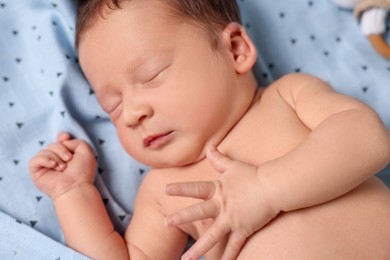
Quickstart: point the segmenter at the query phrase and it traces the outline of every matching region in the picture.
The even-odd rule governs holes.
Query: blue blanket
[[[113,127],[107,116],[98,105],[94,94],[81,72],[74,46],[75,7],[70,0],[0,0],[0,112],[0,259],[86,259],[63,245],[64,241],[51,200],[34,187],[28,172],[28,160],[40,149],[54,140],[58,131],[68,131],[75,136],[85,139],[92,145],[98,157],[98,165],[96,183],[117,230],[123,232],[130,221],[134,198],[139,185],[148,169],[128,156],[120,146]],[[364,36],[359,32],[359,28],[350,11],[342,10],[333,5],[331,1],[283,0],[239,0],[245,25],[259,49],[259,59],[255,71],[260,83],[266,85],[288,72],[300,72],[311,73],[327,80],[339,91],[363,100],[375,109],[390,128],[390,64],[375,53]],[[379,175],[384,180],[389,180],[390,173],[383,172]]]

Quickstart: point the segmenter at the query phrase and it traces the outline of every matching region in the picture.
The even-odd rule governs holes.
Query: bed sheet
[[[96,183],[117,230],[123,232],[130,220],[135,194],[148,168],[128,157],[119,144],[114,129],[107,116],[98,105],[94,94],[81,72],[74,44],[75,8],[70,0],[0,0],[0,166],[0,259],[85,259],[84,257],[62,245],[64,241],[50,200],[33,186],[28,171],[28,160],[40,149],[54,140],[58,131],[68,131],[75,136],[86,139],[93,147],[98,159],[98,165]],[[368,103],[375,109],[390,128],[390,85],[390,63],[384,60],[373,51],[367,40],[360,32],[351,12],[337,8],[331,1],[285,0],[238,0],[242,13],[244,24],[259,50],[259,58],[255,71],[260,83],[266,85],[288,72],[312,73],[330,82],[338,91],[351,95]],[[383,172],[380,176],[385,180],[390,174]]]
[[[116,137],[115,131],[106,114],[100,109],[94,94],[81,72],[74,46],[75,7],[72,0],[0,0],[0,26],[1,30],[0,47],[0,211],[0,259],[57,259],[42,257],[41,253],[53,249],[52,253],[63,259],[82,259],[78,254],[69,254],[67,248],[52,245],[64,243],[51,200],[34,187],[28,172],[28,161],[36,152],[54,140],[58,131],[68,131],[73,135],[87,140],[93,147],[98,158],[98,164],[96,184],[101,192],[112,219],[117,229],[122,232],[130,220],[132,209],[132,201],[147,168],[131,159],[122,149]],[[24,238],[18,243],[9,237],[13,230],[16,238]]]

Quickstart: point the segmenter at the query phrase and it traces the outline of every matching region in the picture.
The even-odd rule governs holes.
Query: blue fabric
[[[361,34],[359,26],[351,11],[338,8],[331,0],[319,1],[301,0],[293,1],[283,0],[277,1],[239,0],[243,16],[243,22],[246,26],[259,51],[259,61],[256,70],[260,82],[267,84],[288,73],[295,72],[310,73],[328,81],[338,91],[352,96],[365,102],[373,107],[380,115],[390,130],[390,61],[383,58],[374,51],[366,37]],[[387,37],[390,45],[390,34],[389,30],[390,20],[388,18]]]
[[[55,139],[58,131],[68,131],[75,136],[85,139],[93,146],[98,158],[98,164],[96,184],[98,185],[116,228],[123,233],[131,217],[132,205],[138,186],[147,168],[129,158],[118,142],[115,131],[108,118],[98,105],[94,94],[81,73],[74,45],[75,8],[70,0],[0,0],[0,26],[1,30],[0,47],[0,208],[1,215],[0,248],[0,259],[57,259],[42,256],[44,252],[48,256],[55,255],[64,259],[78,258],[74,252],[69,253],[66,247],[54,245],[64,243],[63,238],[51,200],[34,187],[29,175],[28,166],[29,159],[38,151]],[[6,215],[16,221],[6,220]]]
[[[86,260],[87,258],[57,242],[30,228],[25,226],[22,222],[16,220],[1,212],[0,213],[0,242],[1,254],[0,252],[1,259],[33,259],[70,260],[72,259],[77,260]]]
[[[121,148],[112,125],[97,103],[93,92],[81,73],[74,44],[75,8],[70,0],[0,0],[0,166],[0,259],[85,259],[81,255],[63,246],[63,238],[51,200],[34,187],[28,172],[28,161],[35,153],[54,140],[58,131],[69,131],[75,136],[86,139],[93,147],[98,157],[98,164],[96,184],[101,192],[113,222],[119,231],[123,232],[130,220],[135,194],[147,168],[131,159]],[[258,47],[259,57],[256,74],[261,84],[268,84],[282,75],[291,72],[311,73],[327,80],[339,91],[351,95],[368,103],[375,109],[390,128],[390,89],[389,85],[390,64],[375,53],[364,36],[359,32],[359,28],[350,11],[342,10],[333,5],[331,1],[283,0],[238,0],[242,10],[244,23]],[[381,178],[389,180],[390,173],[382,173]]]

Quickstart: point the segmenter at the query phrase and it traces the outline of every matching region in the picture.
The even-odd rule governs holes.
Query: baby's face
[[[222,47],[217,50],[212,49],[210,44],[204,33],[190,25],[181,23],[169,16],[160,8],[146,6],[142,1],[136,1],[106,15],[106,19],[100,18],[96,24],[84,34],[79,47],[80,62],[85,74],[92,86],[100,103],[115,125],[122,144],[128,153],[136,159],[154,167],[166,167],[190,164],[203,158],[206,146],[218,144],[235,123],[230,114],[234,103],[234,97],[241,91],[236,83],[234,66],[229,62],[231,58],[229,52]]]

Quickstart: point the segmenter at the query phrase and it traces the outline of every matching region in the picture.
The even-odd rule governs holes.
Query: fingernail
[[[192,260],[191,256],[187,255],[183,255],[181,259],[182,260]]]
[[[63,159],[67,161],[68,160],[71,158],[71,154],[69,152],[65,152],[63,155]]]
[[[54,160],[50,159],[49,159],[48,163],[53,166],[57,164],[56,163]]]

